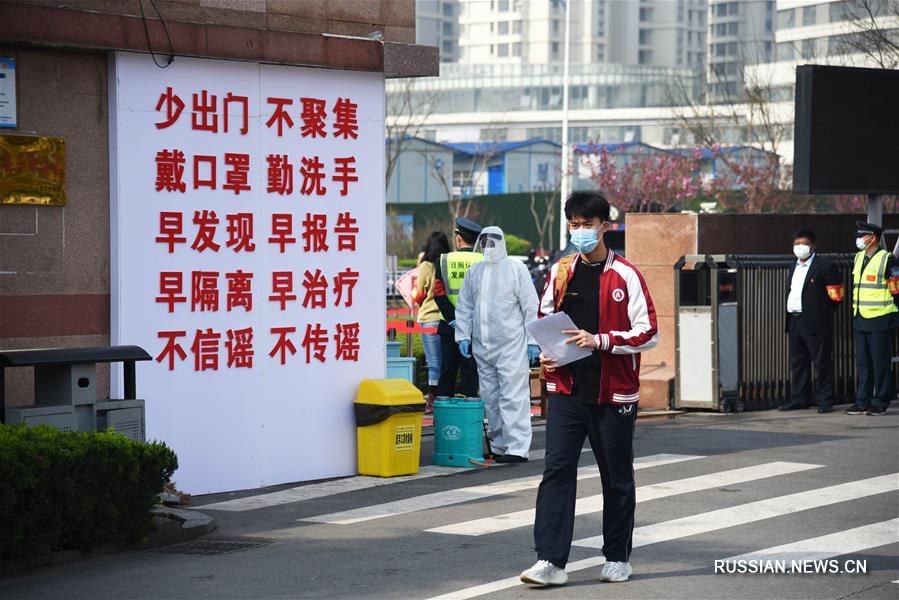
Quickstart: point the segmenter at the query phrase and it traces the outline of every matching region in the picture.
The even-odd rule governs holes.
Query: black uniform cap
[[[456,230],[464,233],[472,238],[476,238],[482,231],[482,227],[477,223],[472,220],[462,217],[458,217],[455,221]]]
[[[857,234],[864,235],[874,234],[876,237],[880,238],[883,233],[883,228],[873,223],[866,222],[860,221],[856,221],[857,229]]]

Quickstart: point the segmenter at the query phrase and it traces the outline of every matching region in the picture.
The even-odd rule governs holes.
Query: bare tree
[[[881,68],[892,69],[899,67],[899,0],[843,0],[835,5],[843,11],[843,15],[850,24],[853,33],[841,37],[844,49],[865,55]]]
[[[765,69],[741,66],[739,70],[743,73],[739,93],[712,98],[708,93],[697,96],[684,81],[677,82],[668,89],[668,99],[688,139],[680,141],[694,144],[709,151],[712,159],[720,161],[726,168],[728,177],[717,184],[728,185],[742,190],[744,211],[751,212],[766,210],[778,210],[790,199],[789,188],[790,170],[780,161],[779,150],[792,125],[792,116],[784,114],[784,105],[776,95],[774,87]],[[767,152],[762,160],[752,154],[723,152],[724,147],[744,144]],[[714,81],[716,76],[713,69],[709,75]]]
[[[398,160],[411,139],[421,134],[429,118],[437,108],[438,98],[436,91],[416,90],[416,79],[403,79],[398,81],[397,89],[387,92],[385,131],[386,137],[385,186],[389,186],[390,181]]]
[[[498,145],[495,141],[481,145],[471,156],[470,162],[463,168],[454,159],[451,165],[444,163],[441,158],[430,153],[422,153],[428,163],[430,171],[440,184],[448,199],[448,209],[453,222],[457,217],[477,218],[479,210],[474,202],[475,197],[484,194],[478,194],[477,182],[486,174],[491,161],[498,155]],[[457,180],[459,185],[454,185]]]
[[[541,192],[534,190],[530,190],[530,212],[534,219],[535,225],[539,238],[539,242],[538,247],[542,249],[548,249],[552,241],[552,232],[555,231],[555,221],[556,215],[559,211],[558,207],[558,203],[561,193],[560,187],[557,184],[554,190]],[[539,205],[542,209],[542,215],[538,208]]]

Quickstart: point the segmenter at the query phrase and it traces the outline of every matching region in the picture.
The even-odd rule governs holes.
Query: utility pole
[[[561,174],[559,249],[564,250],[567,245],[567,223],[564,212],[564,205],[570,191],[569,169],[571,160],[570,155],[568,128],[569,82],[570,42],[570,13],[572,0],[559,0],[563,3],[565,10],[565,24],[563,68],[562,131]]]

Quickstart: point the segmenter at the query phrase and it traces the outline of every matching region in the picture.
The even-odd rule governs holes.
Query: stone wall
[[[161,16],[168,21],[177,21],[290,32],[315,33],[328,33],[338,35],[365,36],[381,30],[385,41],[415,44],[415,0],[154,0]],[[17,3],[119,15],[140,16],[139,0],[16,0]],[[144,13],[150,20],[158,17],[148,2],[144,2]]]
[[[657,214],[626,214],[626,258],[638,267],[645,279],[656,310],[660,333],[659,346],[643,354],[643,365],[649,366],[662,365],[674,367],[675,354],[675,331],[674,326],[675,308],[673,264],[682,256],[697,253],[697,243],[698,215],[661,213]]]
[[[42,48],[0,46],[0,55],[17,60],[18,129],[2,133],[64,137],[66,142],[66,203],[65,207],[0,205],[0,348],[7,349],[109,345],[109,224],[107,59],[105,53]],[[8,405],[31,404],[33,393],[31,369],[18,368],[6,370]],[[102,398],[108,395],[108,369],[103,368],[97,391]]]

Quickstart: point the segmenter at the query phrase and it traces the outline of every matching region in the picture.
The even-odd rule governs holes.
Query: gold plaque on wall
[[[41,137],[14,135],[0,135],[0,204],[17,204],[62,206],[66,204],[65,185],[65,139],[60,137]]]

